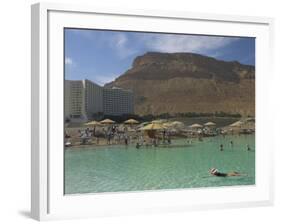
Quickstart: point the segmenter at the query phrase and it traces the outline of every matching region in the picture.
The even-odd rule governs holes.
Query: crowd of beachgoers
[[[123,123],[118,124],[111,120],[107,119],[101,122],[91,121],[83,124],[78,127],[65,127],[65,147],[85,146],[94,145],[94,146],[115,145],[133,145],[137,148],[153,146],[154,147],[161,146],[167,146],[172,145],[174,140],[181,138],[186,139],[186,144],[191,144],[194,140],[201,141],[206,137],[210,137],[220,135],[224,136],[230,134],[252,134],[255,130],[255,122],[254,118],[247,118],[226,126],[224,127],[217,127],[215,123],[210,121],[204,124],[197,124],[197,123],[187,126],[182,122],[178,121],[158,120],[148,122],[140,123],[134,119],[130,119]],[[222,151],[224,146],[219,146]]]

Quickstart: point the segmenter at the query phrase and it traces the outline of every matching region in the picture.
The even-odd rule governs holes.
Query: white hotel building
[[[65,109],[64,107],[65,118],[72,119],[70,120],[84,121],[88,120],[92,118],[94,114],[98,114],[119,116],[125,114],[134,114],[134,96],[132,91],[119,88],[108,88],[102,87],[88,80],[65,80],[64,94],[65,102]]]

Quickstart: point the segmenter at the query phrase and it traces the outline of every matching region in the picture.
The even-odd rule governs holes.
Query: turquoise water
[[[74,148],[65,150],[65,194],[107,192],[134,191],[164,189],[191,188],[242,185],[251,185],[255,184],[255,140],[254,135],[242,135],[240,136],[233,136],[204,138],[202,142],[195,140],[188,146],[184,140],[171,141],[174,147],[152,147],[137,149],[133,146],[104,146],[84,148]],[[247,175],[236,177],[214,177],[209,175],[208,171],[212,166],[223,172],[238,171]],[[220,143],[224,145],[224,152],[219,150]],[[247,151],[247,144],[250,145],[251,151]],[[233,146],[230,145],[230,141],[233,141]]]

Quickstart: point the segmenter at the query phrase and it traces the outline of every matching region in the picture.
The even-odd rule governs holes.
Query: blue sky
[[[149,51],[174,53],[177,52],[191,52],[214,57],[221,60],[230,61],[238,61],[245,64],[255,65],[255,38],[250,38],[194,35],[188,35],[133,32],[96,30],[78,29],[65,29],[65,79],[77,80],[82,79],[89,79],[101,85],[112,81],[130,68],[135,57],[143,54]]]

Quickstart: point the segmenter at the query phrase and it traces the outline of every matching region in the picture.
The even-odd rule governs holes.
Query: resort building
[[[88,80],[82,80],[84,88],[85,94],[85,113],[87,118],[91,118],[93,114],[95,114],[103,112],[103,88],[96,84]]]
[[[104,114],[108,115],[119,116],[123,114],[133,114],[134,112],[134,99],[133,92],[129,90],[125,90],[120,88],[116,88],[112,87],[114,88],[104,88],[103,90]]]
[[[119,88],[108,88],[102,87],[88,80],[65,80],[65,88],[64,92],[65,96],[65,106],[64,111],[65,119],[69,119],[73,121],[85,121],[92,118],[93,116],[98,114],[119,116],[125,114],[134,114],[134,96],[132,91]]]
[[[79,119],[85,116],[86,116],[85,111],[85,100],[84,102],[85,97],[85,93],[82,81],[74,81],[66,80],[64,84],[64,108],[65,118],[74,119]]]

